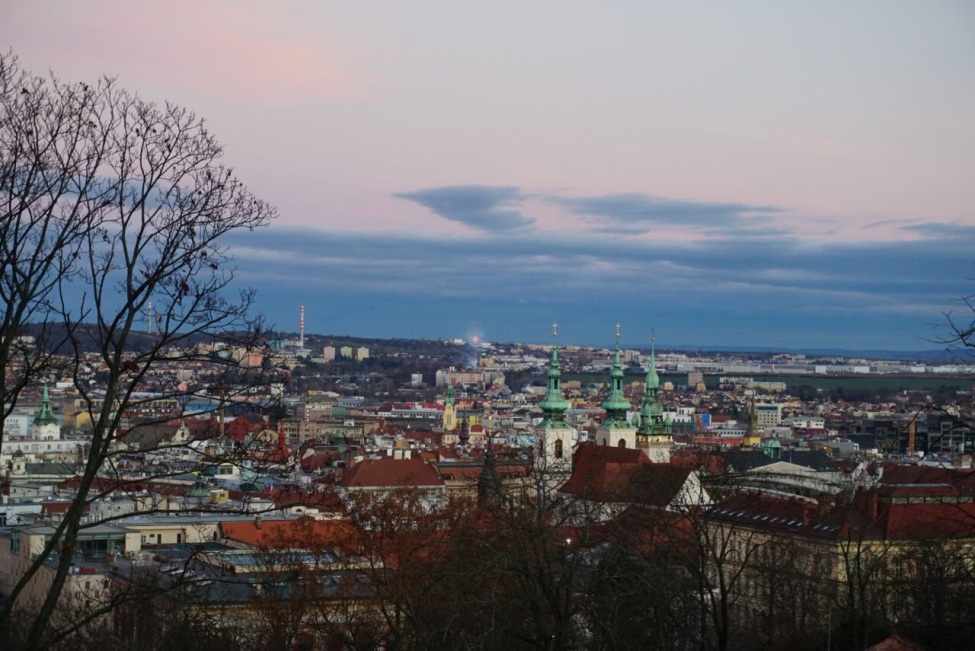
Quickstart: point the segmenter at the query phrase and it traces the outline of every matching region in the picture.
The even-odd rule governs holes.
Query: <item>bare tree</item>
[[[972,615],[975,610],[975,551],[967,541],[938,536],[926,536],[903,546],[892,553],[891,590],[895,596],[891,599],[894,621],[910,638],[933,648],[962,649],[970,645],[975,626]]]
[[[1,291],[7,301],[0,342],[0,363],[19,361],[19,374],[2,396],[11,405],[18,392],[56,359],[41,347],[28,353],[20,336],[28,321],[59,326],[64,335],[60,372],[70,376],[91,422],[91,438],[72,504],[43,549],[16,584],[0,615],[0,627],[9,617],[22,591],[45,563],[56,563],[51,588],[39,609],[27,638],[26,648],[42,648],[56,633],[49,626],[68,573],[79,533],[84,528],[83,513],[96,486],[124,485],[126,479],[112,461],[124,415],[141,405],[144,383],[159,365],[211,358],[212,350],[198,346],[201,341],[221,341],[246,348],[259,342],[261,323],[250,316],[254,292],[233,289],[233,260],[225,243],[226,235],[267,225],[275,209],[252,195],[226,166],[220,165],[221,148],[198,116],[178,106],[151,104],[105,77],[93,85],[71,84],[21,71],[13,54],[0,57],[0,87],[3,104],[0,126],[0,199],[3,203],[4,277]],[[104,381],[97,392],[80,371],[87,362],[102,368]],[[151,300],[155,317],[149,337],[141,330]],[[173,386],[167,397],[183,393]]]
[[[966,296],[960,299],[965,309],[964,314],[959,315],[949,311],[944,313],[945,320],[948,333],[936,341],[945,345],[951,350],[967,350],[970,354],[972,349],[975,349],[975,294]]]
[[[52,327],[62,323],[61,289],[64,282],[78,276],[80,258],[89,229],[101,227],[102,203],[111,199],[109,189],[98,176],[106,157],[107,143],[94,136],[101,105],[106,101],[105,88],[53,83],[19,68],[17,57],[10,53],[0,56],[0,282],[0,300],[4,301],[0,324],[0,367],[4,370],[0,393],[0,414],[5,419],[16,406],[20,393],[29,383],[38,381],[50,370],[57,341]],[[27,324],[33,325],[34,336],[24,331]]]

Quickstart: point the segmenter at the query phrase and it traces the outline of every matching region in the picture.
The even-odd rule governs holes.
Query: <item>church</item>
[[[654,463],[669,464],[673,439],[670,427],[663,417],[663,407],[659,399],[660,381],[656,368],[655,343],[651,338],[651,358],[645,381],[645,395],[638,418],[631,422],[626,416],[632,408],[623,391],[624,371],[621,359],[619,324],[616,326],[616,344],[610,377],[610,391],[602,406],[607,416],[595,433],[594,444],[641,451]],[[572,472],[572,460],[580,441],[578,432],[565,421],[565,413],[570,406],[562,393],[557,341],[557,326],[553,326],[553,341],[547,373],[547,394],[539,405],[545,416],[535,432],[535,467],[545,472],[568,477]]]

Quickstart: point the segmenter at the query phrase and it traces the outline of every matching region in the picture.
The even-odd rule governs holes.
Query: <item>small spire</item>
[[[645,395],[641,409],[640,422],[640,433],[645,436],[669,435],[670,431],[669,423],[663,417],[663,407],[659,398],[660,381],[655,362],[655,334],[652,329],[651,340],[651,357],[645,381]]]
[[[538,404],[545,414],[545,426],[556,427],[563,425],[564,412],[569,408],[569,404],[563,396],[561,388],[561,372],[558,358],[557,335],[558,324],[553,322],[553,340],[547,377],[547,390],[545,398]]]
[[[503,488],[496,467],[496,459],[491,436],[491,432],[493,424],[493,414],[488,416],[487,446],[484,456],[482,470],[477,479],[478,503],[480,507],[493,506],[501,506],[503,502]]]
[[[616,346],[610,379],[610,392],[606,399],[601,405],[606,411],[610,426],[624,426],[626,422],[626,413],[631,407],[630,403],[626,400],[623,389],[624,372],[620,352],[620,325],[617,321],[616,328]]]
[[[40,409],[34,421],[36,425],[40,426],[53,424],[57,424],[58,420],[52,409],[50,396],[48,390],[47,382],[45,381],[42,388],[42,397]]]
[[[646,380],[646,389],[658,389],[660,383],[655,361],[655,335],[653,329],[650,340],[651,346],[651,357]]]

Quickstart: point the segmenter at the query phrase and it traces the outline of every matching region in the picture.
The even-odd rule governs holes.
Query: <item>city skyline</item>
[[[88,83],[105,73],[148,99],[183,105],[204,116],[226,151],[224,159],[258,195],[279,207],[280,219],[268,229],[227,240],[239,261],[239,281],[259,289],[258,304],[278,330],[297,331],[298,305],[306,305],[307,331],[370,337],[480,337],[492,341],[546,342],[553,319],[562,324],[562,339],[581,344],[608,345],[620,320],[626,346],[645,345],[653,329],[662,345],[913,350],[938,347],[946,312],[968,310],[958,299],[972,293],[975,222],[970,210],[975,152],[975,43],[970,37],[975,11],[969,3],[828,2],[802,8],[753,1],[728,6],[624,2],[607,8],[571,1],[552,8],[504,2],[471,8],[443,2],[372,6],[294,2],[285,11],[254,2],[145,3],[135,19],[130,3],[9,3],[0,35],[26,68]]]

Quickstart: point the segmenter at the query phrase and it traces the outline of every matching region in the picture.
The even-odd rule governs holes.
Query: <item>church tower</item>
[[[631,407],[623,392],[624,371],[621,359],[620,340],[620,324],[616,323],[616,346],[610,380],[610,392],[606,399],[601,405],[606,412],[606,418],[596,432],[596,440],[598,444],[632,449],[636,448],[636,429],[627,421],[627,414]]]
[[[754,396],[752,394],[749,405],[749,413],[748,430],[743,442],[743,446],[756,448],[761,445],[761,433],[758,428],[757,421],[757,416],[755,406]]]
[[[43,387],[41,407],[32,425],[32,438],[36,440],[56,440],[60,439],[61,428],[59,422],[52,409],[46,382]]]
[[[651,336],[651,359],[645,382],[645,397],[641,408],[640,423],[637,438],[638,447],[644,450],[651,461],[658,463],[670,463],[670,451],[673,444],[673,439],[670,425],[663,419],[663,407],[659,397],[660,380],[656,369],[655,358],[655,338]]]
[[[570,405],[563,395],[561,385],[561,375],[556,344],[558,324],[553,324],[553,342],[547,374],[547,392],[544,399],[538,404],[544,414],[543,420],[536,429],[535,436],[536,441],[535,460],[536,469],[567,476],[572,471],[572,458],[578,432],[565,422],[565,413]]]
[[[442,425],[444,432],[452,432],[457,426],[457,422],[454,391],[453,383],[448,380],[447,387],[447,392],[444,404],[443,419]]]

